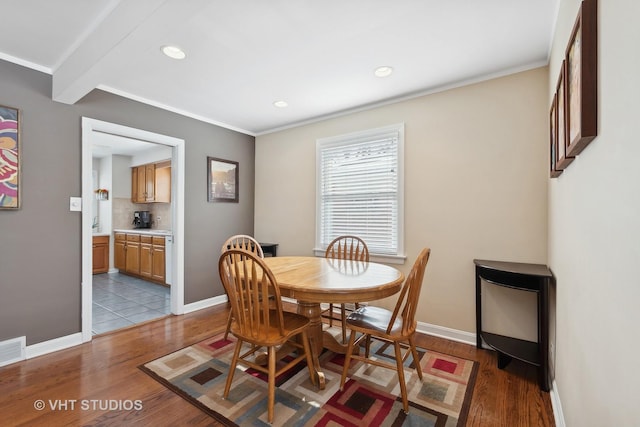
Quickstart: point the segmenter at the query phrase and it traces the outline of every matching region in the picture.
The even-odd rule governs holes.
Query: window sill
[[[370,253],[370,261],[373,262],[388,264],[405,264],[406,260],[406,255],[394,255],[378,254]],[[313,248],[314,256],[320,257],[324,257],[325,253],[325,249],[321,249]]]

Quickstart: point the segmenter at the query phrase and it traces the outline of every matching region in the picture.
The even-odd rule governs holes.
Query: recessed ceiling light
[[[375,76],[380,77],[387,77],[392,74],[393,70],[393,68],[389,66],[379,66],[381,67],[377,67],[374,71]]]
[[[284,108],[288,106],[288,103],[285,101],[280,100],[278,101],[273,102],[273,105],[278,108]]]
[[[187,56],[183,50],[176,46],[168,45],[166,45],[161,47],[162,52],[167,56],[174,59],[183,59]]]

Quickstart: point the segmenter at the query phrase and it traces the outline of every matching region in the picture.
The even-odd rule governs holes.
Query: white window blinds
[[[401,172],[401,160],[402,124],[348,136],[319,140],[317,145],[318,165],[318,203],[317,244],[324,249],[335,237],[346,234],[358,236],[364,240],[372,254],[389,255],[398,255],[402,253],[400,224],[402,179]]]

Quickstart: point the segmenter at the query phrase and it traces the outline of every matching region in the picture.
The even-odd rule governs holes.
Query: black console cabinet
[[[275,257],[277,254],[278,243],[263,243],[261,242],[259,243],[263,251],[263,253],[266,258],[268,256]]]
[[[476,301],[476,321],[477,347],[482,349],[482,341],[498,352],[498,368],[503,369],[514,358],[538,367],[538,378],[540,388],[544,391],[549,391],[549,288],[554,276],[546,265],[483,260],[475,259]],[[482,331],[482,305],[481,284],[482,280],[490,284],[524,291],[535,292],[537,296],[537,316],[538,342],[532,342]]]

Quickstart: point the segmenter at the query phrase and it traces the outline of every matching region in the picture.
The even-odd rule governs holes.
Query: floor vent
[[[26,336],[15,338],[3,341],[0,342],[0,367],[16,362],[26,359]]]

